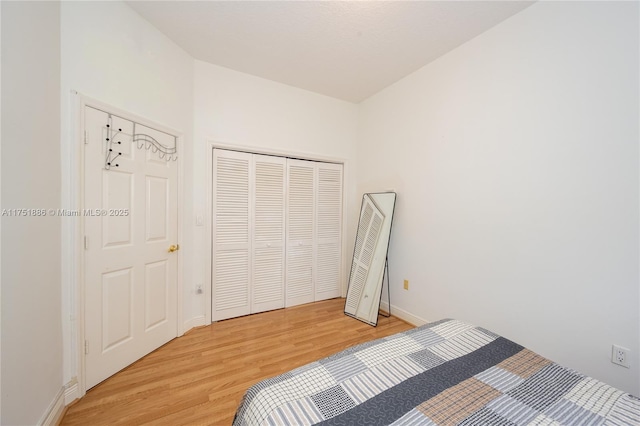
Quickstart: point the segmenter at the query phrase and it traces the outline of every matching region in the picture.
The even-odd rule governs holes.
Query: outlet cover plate
[[[618,365],[622,366],[626,368],[630,368],[629,357],[630,359],[630,349],[622,347],[614,344],[612,347],[612,355],[611,362]]]

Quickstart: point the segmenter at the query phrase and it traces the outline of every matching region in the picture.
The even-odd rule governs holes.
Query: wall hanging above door
[[[107,118],[107,122],[104,129],[105,139],[105,169],[109,170],[113,167],[119,167],[118,159],[127,150],[123,150],[125,144],[135,145],[137,149],[141,150],[145,149],[157,155],[160,160],[171,161],[177,161],[177,137],[112,114],[108,114]]]
[[[363,197],[350,275],[344,312],[348,315],[374,326],[377,325],[384,278],[387,275],[387,287],[389,288],[387,253],[396,198],[396,192],[385,192],[383,193],[365,193]]]

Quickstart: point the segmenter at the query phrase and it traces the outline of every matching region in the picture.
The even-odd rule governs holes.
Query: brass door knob
[[[170,253],[174,252],[180,249],[179,245],[171,245],[168,250],[169,254]]]

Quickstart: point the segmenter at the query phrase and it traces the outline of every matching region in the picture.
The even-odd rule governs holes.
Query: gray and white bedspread
[[[402,425],[640,425],[640,399],[596,380],[556,364],[521,346],[482,328],[454,320],[443,320],[388,337],[362,344],[254,385],[247,391],[234,420],[234,426],[255,425]]]

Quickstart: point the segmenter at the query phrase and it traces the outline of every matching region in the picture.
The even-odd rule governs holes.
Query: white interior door
[[[175,137],[141,125],[132,122],[90,107],[85,107],[84,207],[83,216],[85,232],[85,386],[90,388],[121,369],[177,336],[177,253],[167,251],[171,245],[177,245],[177,165],[175,161],[167,161],[152,149],[137,149],[133,134],[143,134],[165,145],[175,145]],[[113,149],[108,157],[108,148]]]

